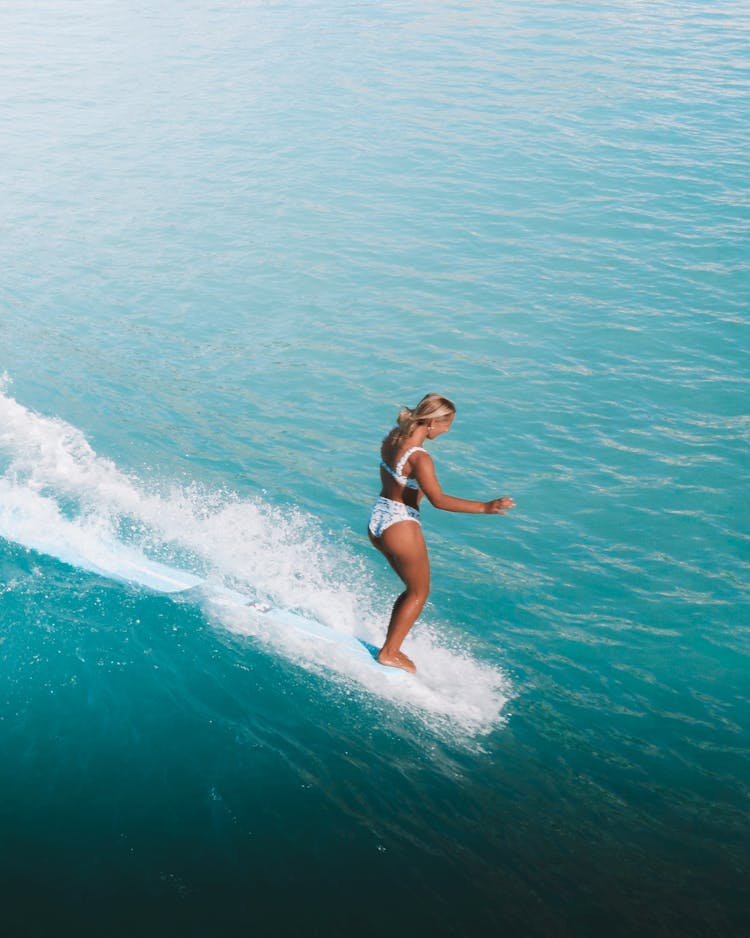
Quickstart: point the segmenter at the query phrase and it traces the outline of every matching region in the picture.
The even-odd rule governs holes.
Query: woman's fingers
[[[515,503],[513,499],[509,497],[503,497],[494,500],[488,503],[488,513],[505,514],[506,511],[515,507]]]

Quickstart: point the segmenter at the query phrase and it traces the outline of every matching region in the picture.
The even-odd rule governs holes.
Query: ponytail
[[[397,420],[398,434],[401,439],[407,439],[418,425],[451,416],[456,412],[455,404],[447,398],[435,393],[429,393],[423,397],[414,409],[405,407],[399,412]]]

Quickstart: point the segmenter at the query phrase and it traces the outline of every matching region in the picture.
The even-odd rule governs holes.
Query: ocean
[[[6,0],[0,7],[2,107],[0,281],[0,931],[4,937],[272,935],[369,936],[743,936],[750,928],[746,890],[750,869],[750,458],[750,11],[745,3],[690,0],[495,3],[345,2]],[[500,518],[422,510],[433,573],[430,600],[403,648],[419,666],[416,678],[380,670],[260,609],[305,615],[340,637],[381,643],[398,582],[365,535],[369,508],[378,491],[378,447],[399,411],[434,390],[457,402],[454,428],[429,445],[444,491],[467,498],[514,497],[518,508]],[[166,593],[132,572],[162,564],[182,571],[195,587]],[[216,601],[223,589],[248,597],[249,605]]]

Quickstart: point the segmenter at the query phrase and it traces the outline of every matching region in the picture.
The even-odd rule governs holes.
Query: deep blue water
[[[0,290],[0,814],[3,935],[310,935],[737,936],[748,933],[750,750],[749,272],[750,14],[742,2],[328,3],[7,3],[0,5],[2,113]],[[406,647],[419,666],[418,679],[393,679],[248,608],[214,603],[199,590],[167,596],[123,576],[135,564],[159,561],[377,644],[398,585],[363,533],[377,485],[377,446],[400,408],[434,389],[458,402],[455,427],[431,446],[444,489],[471,498],[513,495],[519,507],[502,519],[423,511],[433,570],[432,598]]]

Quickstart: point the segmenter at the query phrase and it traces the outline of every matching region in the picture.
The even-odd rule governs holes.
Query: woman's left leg
[[[392,612],[385,642],[377,658],[381,663],[416,672],[415,664],[401,651],[401,645],[420,613],[429,594],[430,580],[429,561],[426,546],[420,525],[412,521],[403,521],[395,524],[386,529],[377,540],[372,541],[385,556],[406,587],[405,591],[396,599]]]

